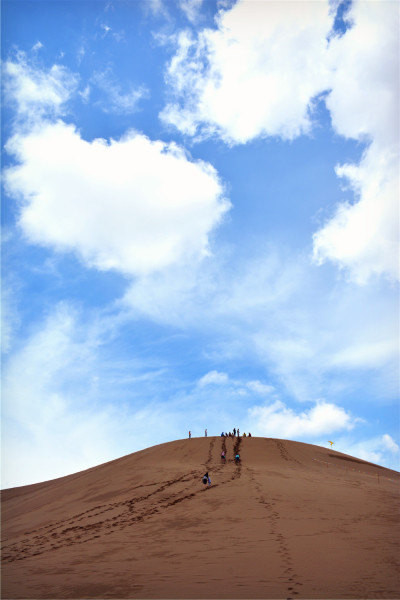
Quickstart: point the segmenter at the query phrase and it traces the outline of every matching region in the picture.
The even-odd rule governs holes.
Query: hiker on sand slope
[[[209,487],[211,484],[211,480],[207,471],[203,476],[202,481],[204,485],[208,485]]]

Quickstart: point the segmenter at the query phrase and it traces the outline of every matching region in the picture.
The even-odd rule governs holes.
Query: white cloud
[[[340,267],[347,269],[351,278],[359,284],[365,284],[372,275],[384,275],[394,280],[399,278],[398,232],[399,214],[398,201],[399,195],[398,162],[389,148],[377,149],[374,142],[366,152],[359,166],[351,165],[343,165],[336,170],[340,176],[347,178],[355,192],[358,201],[354,204],[343,203],[338,206],[334,215],[314,236],[314,258],[319,265],[330,259]]]
[[[328,3],[293,2],[289,5],[285,2],[250,2],[241,0],[227,11],[220,11],[217,21],[218,29],[203,29],[195,40],[187,31],[178,36],[178,50],[168,66],[167,80],[174,92],[176,100],[167,105],[161,115],[164,121],[172,124],[185,133],[192,135],[199,131],[208,135],[216,133],[228,143],[243,143],[258,136],[279,136],[289,140],[311,129],[310,113],[313,98],[328,86],[326,56],[328,43],[326,39],[333,22]]]
[[[56,116],[64,114],[67,102],[78,87],[78,77],[63,66],[56,64],[46,71],[28,63],[26,55],[22,52],[18,52],[15,61],[9,60],[4,63],[3,71],[5,95],[6,101],[15,104],[17,115],[30,123],[43,117],[44,113],[48,116]]]
[[[79,91],[78,93],[84,103],[87,103],[89,100],[90,95],[91,91],[91,87],[88,85],[86,85],[83,91]]]
[[[134,315],[141,315],[160,323],[164,323],[209,335],[212,341],[207,348],[207,356],[214,361],[229,360],[254,361],[271,371],[293,398],[304,401],[316,400],[321,397],[335,399],[351,386],[358,386],[368,378],[370,390],[376,390],[376,397],[388,398],[397,396],[398,378],[398,316],[396,291],[388,292],[386,286],[360,287],[344,280],[330,285],[321,270],[311,265],[306,257],[283,258],[271,249],[266,253],[258,248],[253,261],[227,252],[224,258],[221,249],[218,257],[204,260],[196,272],[189,268],[174,267],[136,280],[126,292],[122,305]]]
[[[41,49],[42,47],[43,49],[43,44],[39,41],[37,42],[36,42],[32,48],[32,51],[37,51]]]
[[[389,434],[384,434],[382,437],[382,443],[385,448],[391,452],[397,455],[400,451],[400,447],[399,446],[393,439]]]
[[[190,22],[194,24],[198,21],[203,2],[203,0],[179,0],[179,5],[181,9],[185,14],[187,18]]]
[[[155,365],[150,369],[140,361],[116,356],[103,346],[103,339],[110,339],[110,332],[124,324],[120,314],[114,322],[95,318],[89,321],[69,306],[61,304],[15,348],[4,366],[3,399],[3,452],[2,487],[25,484],[68,474],[152,445],[157,430],[157,442],[181,438],[190,428],[196,436],[204,427],[213,423],[219,431],[233,421],[242,423],[241,429],[255,434],[309,441],[319,435],[350,430],[358,421],[342,408],[328,402],[320,402],[308,410],[296,410],[281,402],[255,407],[245,416],[245,408],[254,395],[276,397],[272,386],[257,380],[235,379],[221,371],[211,371],[198,381],[189,394],[183,393],[181,383],[176,397],[163,379],[164,370]],[[382,457],[398,455],[397,443],[386,433],[373,447],[360,444],[365,459],[380,463]],[[345,443],[335,439],[337,450],[347,452]],[[143,400],[162,395],[163,403]],[[354,455],[360,450],[349,448]]]
[[[164,0],[149,0],[143,4],[143,9],[146,13],[150,12],[153,16],[158,17],[162,17],[168,20],[171,19]]]
[[[349,430],[354,427],[355,421],[343,408],[327,402],[320,402],[307,411],[299,413],[288,407],[281,401],[277,401],[270,405],[253,407],[249,411],[249,428],[256,434],[272,437],[286,438],[297,440],[335,432],[343,430]]]
[[[78,468],[93,464],[108,456],[110,440],[103,434],[107,424],[107,410],[99,414],[91,414],[90,397],[93,386],[91,379],[97,340],[90,336],[80,336],[74,311],[61,305],[50,315],[42,328],[32,333],[23,346],[11,356],[5,367],[2,408],[4,424],[2,478],[2,486],[18,485],[66,474]]]
[[[366,295],[364,290],[344,281],[334,289],[325,289],[320,278],[314,279],[307,270],[302,270],[303,283],[282,301],[280,306],[271,311],[270,324],[267,316],[251,332],[253,351],[267,364],[273,365],[274,370],[293,397],[305,401],[321,396],[335,398],[346,390],[358,388],[360,383],[357,379],[361,377],[364,385],[368,377],[370,391],[375,390],[376,398],[396,397],[399,352],[396,304],[396,293],[387,295],[378,288]]]
[[[121,86],[115,80],[110,69],[103,70],[105,71],[95,73],[89,81],[100,90],[104,95],[104,99],[98,102],[104,112],[108,113],[111,112],[125,114],[129,114],[137,111],[140,100],[149,98],[149,91],[146,87],[142,85],[135,88],[131,86],[129,90],[124,92]]]
[[[15,333],[20,323],[20,318],[16,308],[16,299],[18,291],[18,286],[12,279],[11,275],[6,276],[6,269],[3,269],[2,283],[1,288],[1,352],[6,354],[10,351],[15,337]],[[5,280],[7,276],[8,281]]]
[[[204,375],[198,382],[199,387],[204,387],[210,385],[219,385],[228,383],[229,379],[228,374],[224,373],[213,370]]]
[[[213,327],[220,322],[222,327],[226,327],[226,321],[235,320],[250,324],[256,322],[261,326],[260,318],[265,314],[273,313],[277,306],[285,306],[288,299],[303,282],[305,276],[304,267],[289,261],[284,264],[275,249],[257,249],[255,258],[247,260],[240,255],[236,256],[220,246],[219,255],[203,262],[200,269],[195,271],[189,267],[174,267],[141,279],[133,283],[124,298],[125,305],[161,323],[167,322],[176,326],[195,326],[197,322],[203,329],[209,322]],[[232,330],[229,326],[227,333]]]
[[[134,86],[130,85],[125,89],[115,80],[111,68],[106,68],[101,72],[94,73],[83,90],[78,90],[79,76],[63,66],[56,64],[48,69],[41,68],[23,52],[19,51],[13,60],[6,61],[3,68],[5,95],[6,101],[15,105],[17,117],[30,127],[34,122],[61,116],[66,113],[69,99],[70,101],[76,92],[87,103],[91,91],[96,87],[100,98],[97,103],[104,112],[111,112],[125,114],[136,112],[140,101],[145,98],[149,98],[149,90],[143,85]],[[79,62],[86,51],[82,46],[79,56]],[[122,34],[113,34],[121,39]]]
[[[230,206],[223,196],[223,188],[216,172],[211,165],[201,161],[192,161],[178,145],[151,140],[133,131],[118,141],[97,139],[90,142],[83,140],[75,128],[60,121],[56,123],[42,123],[28,134],[15,134],[6,144],[7,149],[19,163],[5,172],[5,181],[9,194],[21,199],[19,224],[30,242],[52,247],[58,250],[76,252],[87,265],[103,270],[115,269],[128,275],[145,274],[181,262],[189,263],[200,259],[208,254],[208,235],[219,223]]]
[[[261,382],[256,380],[254,381],[249,381],[246,385],[248,389],[257,394],[262,395],[270,395],[274,393],[275,392],[275,388],[273,386],[264,384]]]
[[[234,379],[230,377],[225,373],[212,370],[199,379],[197,385],[201,388],[211,385],[225,386],[229,393],[238,394],[242,396],[246,396],[250,394],[254,394],[264,396],[270,396],[275,393],[275,388],[272,386],[261,382],[257,380],[248,381],[240,379]]]
[[[377,339],[372,342],[365,341],[354,344],[350,344],[332,355],[330,359],[330,365],[347,369],[360,368],[377,368],[386,363],[393,357],[397,355],[399,348],[398,340],[394,336],[390,339]]]
[[[353,1],[347,16],[349,27],[343,36],[332,35],[333,17],[338,3],[318,2],[251,2],[243,0],[218,13],[217,29],[202,29],[196,38],[186,30],[177,35],[177,50],[168,67],[166,78],[170,86],[172,98],[160,115],[163,120],[189,135],[200,139],[205,136],[217,135],[229,144],[244,143],[257,137],[278,136],[284,139],[292,139],[311,130],[313,101],[324,91],[334,130],[340,135],[369,144],[359,164],[343,164],[336,167],[338,177],[345,178],[354,193],[355,201],[338,205],[334,214],[314,235],[313,259],[320,265],[329,260],[346,270],[350,279],[360,284],[365,284],[372,275],[399,278],[398,209],[399,187],[399,97],[398,9],[395,3]]]
[[[80,65],[87,52],[86,48],[84,44],[82,44],[78,49],[76,55],[76,57],[78,65]]]
[[[155,444],[154,431],[157,431],[157,443],[181,437],[186,428],[187,412],[170,403],[160,404],[150,400],[144,404],[144,396],[153,395],[162,373],[159,369],[149,368],[142,361],[131,356],[128,361],[122,356],[110,355],[104,344],[115,324],[104,319],[88,319],[68,304],[60,304],[18,344],[3,365],[2,396],[2,487],[22,485],[59,477],[88,468]]]
[[[332,68],[332,88],[326,101],[327,106],[330,112],[334,129],[341,135],[355,139],[372,138],[380,143],[391,144],[397,140],[398,133],[394,125],[397,113],[397,102],[399,74],[398,69],[398,27],[399,15],[395,3],[387,2],[364,2],[357,0],[352,3],[347,16],[349,27],[344,36],[331,38],[329,57]]]
[[[337,167],[338,176],[347,179],[356,199],[356,203],[339,205],[334,215],[314,236],[314,258],[320,263],[331,260],[348,270],[352,279],[359,283],[364,283],[373,275],[386,275],[395,280],[399,275],[398,233],[399,213],[398,203],[399,193],[399,93],[398,10],[394,2],[363,2],[357,1],[352,3],[348,18],[354,23],[344,36],[331,40],[330,59],[334,66],[332,76],[332,89],[325,102],[331,114],[333,127],[341,136],[371,142],[359,164],[345,164]]]
[[[344,437],[338,438],[334,448],[339,451],[372,463],[381,465],[396,470],[400,470],[400,450],[398,445],[388,433],[383,435],[358,441],[354,441],[349,437]]]

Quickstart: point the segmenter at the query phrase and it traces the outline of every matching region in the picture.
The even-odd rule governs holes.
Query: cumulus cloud
[[[319,402],[313,407],[306,411],[299,412],[287,407],[282,401],[277,401],[269,405],[252,407],[249,411],[249,419],[251,430],[260,435],[271,437],[287,438],[297,440],[331,433],[343,430],[349,430],[354,427],[356,420],[341,407],[331,403]]]
[[[187,30],[178,36],[178,50],[168,66],[167,80],[175,94],[175,99],[164,108],[161,118],[189,135],[216,133],[228,143],[243,143],[257,136],[280,136],[288,140],[310,130],[311,99],[324,90],[327,84],[327,69],[326,65],[327,37],[333,22],[327,3],[291,3],[289,11],[285,2],[253,2],[238,1],[233,8],[219,13],[216,29],[203,29],[195,39]]]
[[[359,164],[343,164],[336,167],[337,176],[347,181],[354,194],[354,203],[339,203],[334,214],[315,234],[313,240],[313,258],[319,265],[328,260],[345,269],[352,280],[362,285],[373,275],[399,278],[398,243],[398,199],[399,193],[398,162],[399,130],[398,113],[399,97],[398,11],[394,3],[353,1],[347,15],[347,31],[341,36],[333,31],[335,3],[250,2],[243,0],[218,13],[215,29],[204,29],[196,36],[184,30],[177,37],[177,50],[169,64],[166,75],[172,98],[160,115],[163,120],[186,134],[199,138],[216,135],[229,144],[244,143],[257,137],[278,136],[283,139],[291,139],[311,131],[313,106],[319,95],[324,98],[332,120],[332,126],[338,134],[368,145]]]
[[[379,150],[373,143],[359,165],[344,165],[336,170],[339,175],[348,179],[358,201],[354,203],[343,203],[338,206],[334,215],[313,237],[313,255],[317,263],[321,264],[328,260],[335,262],[339,267],[347,269],[351,279],[363,285],[374,275],[384,275],[393,280],[399,279],[398,233],[399,210],[398,205],[399,192],[398,172],[398,162],[388,148]]]
[[[98,139],[89,142],[84,140],[74,126],[59,121],[55,123],[42,123],[27,134],[15,134],[6,144],[7,151],[14,156],[18,164],[5,172],[5,181],[9,194],[20,199],[19,225],[31,242],[61,250],[74,252],[89,266],[104,270],[114,269],[128,275],[145,274],[176,263],[196,261],[209,253],[208,237],[213,228],[218,225],[230,206],[224,195],[223,187],[214,167],[202,161],[194,161],[176,144],[153,141],[133,131],[117,141]]]
[[[351,26],[343,37],[332,39],[330,50],[330,59],[333,64],[331,90],[325,101],[331,114],[333,127],[340,135],[369,143],[360,163],[339,165],[336,170],[338,176],[345,179],[354,193],[356,202],[339,204],[334,215],[314,236],[314,258],[320,264],[327,260],[331,260],[348,270],[352,279],[363,284],[373,275],[385,275],[396,280],[399,276],[398,239],[399,157],[399,64],[398,41],[398,8],[390,2],[354,2],[348,15]]]
[[[15,127],[15,132],[5,147],[18,163],[5,171],[5,184],[10,195],[20,200],[19,224],[29,241],[61,251],[75,252],[86,265],[103,270],[113,269],[127,275],[143,275],[182,262],[192,264],[209,253],[209,235],[230,208],[230,204],[224,197],[224,189],[216,170],[209,164],[200,160],[194,161],[179,145],[152,140],[136,132],[129,132],[119,140],[84,140],[74,126],[57,119],[63,113],[72,94],[77,91],[77,77],[58,65],[43,71],[29,63],[21,52],[14,62],[8,61],[5,66],[7,99],[14,102],[19,120]],[[94,82],[110,96],[110,110],[133,111],[144,90],[123,93],[111,80],[107,71]],[[87,85],[81,96],[87,102],[91,89]]]

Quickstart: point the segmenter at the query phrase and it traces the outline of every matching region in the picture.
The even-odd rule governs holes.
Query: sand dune
[[[2,492],[2,598],[400,598],[399,543],[399,473],[324,448],[296,442],[264,438],[226,439],[211,437],[177,441],[159,445],[68,477]],[[234,444],[239,445],[243,463],[238,466],[233,463]],[[208,469],[213,485],[207,489],[201,482],[201,477]],[[228,462],[222,465],[220,456],[222,445],[226,444]]]

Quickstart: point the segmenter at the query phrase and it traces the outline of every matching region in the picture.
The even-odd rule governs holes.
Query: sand
[[[399,543],[399,491],[400,473],[321,447],[290,441],[262,438],[225,439],[210,437],[176,441],[156,446],[74,475],[40,484],[2,491],[2,598],[300,598],[400,598]],[[239,445],[243,464],[238,466],[233,463],[234,444]],[[213,484],[208,488],[201,483],[201,475],[208,470]],[[220,454],[225,442],[228,461],[222,465]]]

